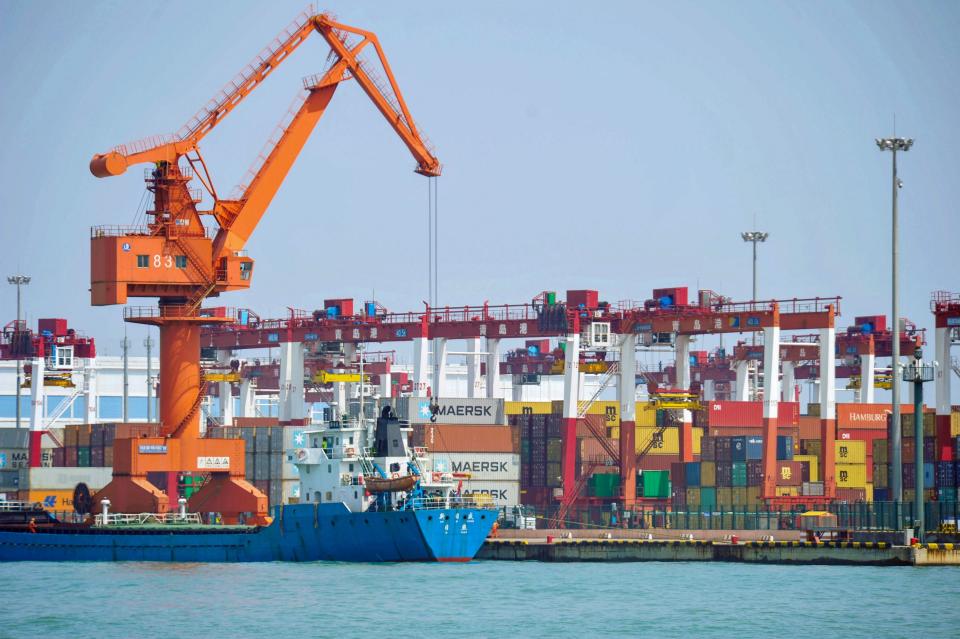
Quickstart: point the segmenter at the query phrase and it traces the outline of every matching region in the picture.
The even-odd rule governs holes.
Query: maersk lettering
[[[496,490],[482,489],[480,490],[465,490],[463,495],[468,496],[478,494],[489,495],[496,500],[507,501],[507,490]]]
[[[456,406],[440,405],[437,414],[440,416],[458,416],[465,417],[469,416],[474,417],[485,416],[492,417],[491,406],[464,406],[460,405]]]
[[[452,472],[501,472],[505,473],[508,472],[507,466],[507,462],[483,462],[479,461],[469,462],[463,462],[451,461]]]

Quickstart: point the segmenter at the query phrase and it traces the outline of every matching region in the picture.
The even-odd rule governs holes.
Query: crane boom
[[[148,190],[153,193],[153,209],[146,212],[151,218],[146,227],[94,227],[91,238],[91,298],[94,305],[124,304],[129,297],[159,297],[159,307],[129,307],[123,312],[126,320],[160,328],[160,360],[163,382],[159,399],[161,438],[115,441],[114,479],[96,497],[110,499],[118,512],[163,512],[176,497],[176,476],[179,471],[209,473],[212,481],[190,499],[191,509],[224,514],[224,520],[236,521],[241,513],[254,513],[261,518],[266,516],[266,496],[245,481],[243,442],[200,437],[200,415],[206,387],[200,371],[200,325],[232,321],[227,316],[200,311],[205,297],[250,287],[254,262],[243,250],[342,81],[355,78],[415,158],[417,174],[438,177],[442,168],[411,117],[375,34],[334,22],[327,14],[298,17],[260,56],[174,135],[121,146],[92,158],[89,169],[97,178],[119,175],[138,162],[154,164],[145,175]],[[320,33],[332,49],[325,73],[305,79],[303,95],[256,161],[238,199],[219,199],[199,151],[199,142],[213,129],[314,31]],[[188,185],[196,176],[213,197],[212,210],[198,210],[202,197]],[[371,44],[389,80],[379,81],[373,66],[359,57]],[[146,472],[167,472],[167,496],[146,481]],[[219,228],[212,238],[201,216],[211,215]],[[199,164],[206,176],[194,174]]]

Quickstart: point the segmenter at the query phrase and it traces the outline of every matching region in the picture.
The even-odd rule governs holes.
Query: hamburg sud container
[[[436,423],[453,424],[477,424],[506,425],[503,399],[475,398],[430,398],[408,397],[392,400],[397,403],[395,407],[399,417],[408,421],[412,424],[423,423],[431,423],[432,412],[431,406],[437,406]]]
[[[842,403],[837,403],[836,410],[837,427],[841,429],[877,429],[886,431],[888,416],[892,411],[892,404]],[[913,404],[902,404],[901,409],[901,415],[913,415]]]

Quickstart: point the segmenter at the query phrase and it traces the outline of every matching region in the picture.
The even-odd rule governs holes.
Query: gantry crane
[[[201,439],[199,425],[200,407],[205,391],[200,368],[200,326],[233,320],[205,313],[200,306],[207,296],[250,287],[254,261],[245,254],[245,246],[340,83],[354,78],[415,157],[417,174],[437,177],[442,169],[411,117],[375,34],[339,23],[327,14],[302,14],[176,134],[122,146],[92,158],[89,169],[97,177],[117,176],[136,164],[149,164],[144,177],[154,202],[145,228],[94,227],[91,240],[92,305],[124,304],[129,297],[159,298],[158,307],[126,307],[125,320],[159,327],[161,379],[159,403],[162,438],[115,441],[114,480],[94,497],[96,503],[108,498],[117,512],[165,512],[177,499],[170,477],[176,472],[210,473],[211,480],[189,500],[192,511],[221,513],[225,522],[235,521],[243,512],[262,520],[267,512],[267,498],[245,480],[243,440]],[[315,31],[321,35],[330,47],[326,72],[305,79],[302,103],[292,110],[255,164],[237,199],[220,199],[198,149],[201,140]],[[148,472],[168,472],[168,496],[154,487],[146,478]],[[360,55],[372,46],[386,76],[386,82],[375,76],[374,66]],[[201,192],[189,186],[195,177],[214,201],[211,210],[200,210]],[[212,217],[215,224],[208,233],[203,217]]]

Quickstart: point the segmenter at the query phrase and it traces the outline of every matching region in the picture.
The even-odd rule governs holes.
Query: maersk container
[[[763,437],[752,436],[746,438],[746,461],[755,460],[761,460],[763,452]]]

